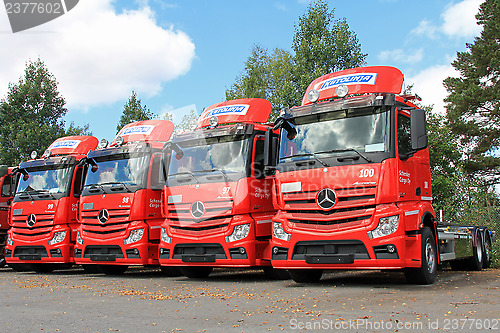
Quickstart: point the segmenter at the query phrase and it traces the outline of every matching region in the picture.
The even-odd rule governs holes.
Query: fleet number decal
[[[360,172],[359,177],[362,178],[366,178],[373,177],[375,172],[375,170],[373,169],[361,169]]]

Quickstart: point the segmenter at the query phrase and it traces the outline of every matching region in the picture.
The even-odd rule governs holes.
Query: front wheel
[[[0,268],[2,268],[6,266],[6,262],[5,258],[0,258]]]
[[[128,266],[126,265],[97,265],[98,267],[98,271],[107,275],[120,275],[124,273],[128,268]]]
[[[189,278],[197,278],[197,279],[201,278],[205,278],[209,276],[212,272],[213,271],[213,267],[207,267],[203,266],[201,267],[182,267],[180,268],[180,272],[184,275]]]
[[[178,277],[183,275],[180,270],[179,267],[167,266],[161,266],[160,268],[163,276],[172,277]]]
[[[53,272],[55,268],[56,268],[54,264],[30,264],[30,265],[35,272],[38,273],[49,273]]]
[[[404,271],[406,279],[409,283],[426,285],[425,284],[433,284],[437,275],[437,260],[438,262],[437,254],[436,245],[433,233],[429,227],[423,227],[421,234],[421,267],[417,268],[406,268]]]
[[[281,269],[277,269],[270,266],[265,266],[263,269],[265,275],[267,279],[272,280],[286,280],[291,279],[290,274],[287,270]]]
[[[323,270],[319,269],[290,269],[289,272],[290,275],[293,280],[298,283],[308,283],[317,282],[321,279],[323,272]]]

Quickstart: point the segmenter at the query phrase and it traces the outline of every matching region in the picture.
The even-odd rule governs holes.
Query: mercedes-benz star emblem
[[[107,209],[101,209],[98,214],[98,221],[103,224],[107,222],[109,218],[109,213]]]
[[[33,227],[35,225],[36,221],[36,216],[33,214],[29,214],[27,218],[26,222],[28,226],[29,227]]]
[[[325,188],[318,192],[316,199],[316,201],[319,207],[325,210],[327,210],[333,208],[337,200],[337,197],[335,191],[329,188]]]
[[[190,208],[191,214],[194,218],[198,218],[202,217],[205,212],[205,208],[204,204],[200,201],[195,201],[191,206],[191,210]]]

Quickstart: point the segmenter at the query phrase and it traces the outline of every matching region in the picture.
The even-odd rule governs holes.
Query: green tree
[[[300,93],[304,93],[308,85],[316,78],[327,73],[333,72],[348,68],[359,67],[365,64],[365,60],[367,55],[362,53],[360,44],[355,33],[349,30],[349,27],[345,19],[335,20],[334,10],[330,11],[326,2],[319,0],[310,4],[306,13],[300,18],[297,26],[295,26],[295,33],[292,47],[295,54],[294,58],[295,62],[294,71],[297,87]]]
[[[132,91],[128,101],[124,106],[124,109],[116,128],[117,132],[126,125],[132,122],[134,122],[153,119],[155,116],[147,107],[146,105],[143,106],[140,99],[138,99],[135,91]]]
[[[184,131],[188,131],[192,130],[191,126],[193,125],[191,124],[196,124],[199,117],[199,115],[195,112],[196,111],[191,109],[189,113],[184,115],[181,121],[175,125],[175,129],[177,130]]]
[[[476,17],[479,25],[483,26],[483,31],[475,40],[473,44],[467,44],[467,51],[457,53],[457,59],[451,64],[459,73],[460,77],[448,77],[444,82],[449,94],[446,99],[447,105],[447,116],[453,133],[458,136],[460,144],[464,169],[469,176],[478,177],[485,180],[487,184],[500,183],[500,158],[496,152],[500,143],[500,45],[499,39],[500,33],[500,3],[495,0],[487,0],[480,5],[480,10]]]
[[[274,119],[281,108],[300,105],[305,90],[311,81],[317,77],[330,72],[364,65],[366,56],[361,51],[361,47],[355,34],[350,31],[345,19],[341,20],[335,20],[333,11],[329,11],[328,6],[324,1],[318,0],[310,5],[306,13],[299,20],[298,26],[295,27],[295,34],[292,47],[294,54],[282,49],[276,49],[271,53],[261,46],[255,45],[252,50],[251,54],[245,63],[245,68],[242,75],[238,76],[235,83],[226,92],[226,99],[245,98],[266,98],[272,103],[274,111],[270,119]]]
[[[65,105],[65,100],[58,91],[56,78],[51,74],[46,65],[38,58],[36,61],[28,61],[23,75],[17,83],[10,83],[6,97],[0,101],[0,164],[16,165],[22,161],[28,159],[32,150],[43,152],[54,140],[62,136],[88,132],[88,125],[84,128],[79,128],[72,123],[66,132],[65,127],[65,122],[62,118],[67,112]]]

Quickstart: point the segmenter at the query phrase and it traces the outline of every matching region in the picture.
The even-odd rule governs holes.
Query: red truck
[[[270,129],[270,125],[262,124],[267,122],[272,109],[270,102],[263,99],[240,99],[215,104],[207,108],[201,115],[195,130],[175,136],[166,148],[166,155],[171,154],[165,191],[165,209],[166,219],[161,230],[161,242],[159,248],[159,260],[162,267],[179,267],[182,274],[192,278],[207,277],[215,267],[261,267],[270,278],[282,278],[283,272],[276,272],[271,266],[271,253],[269,245],[271,237],[271,220],[275,212],[272,203],[272,178],[264,175],[264,140],[266,131]]]
[[[82,188],[82,181],[84,174],[84,168],[78,163],[85,157],[89,150],[97,148],[98,140],[93,136],[68,136],[56,140],[51,144],[40,159],[36,151],[32,152],[31,160],[21,163],[14,172],[19,175],[16,194],[11,205],[10,217],[11,225],[8,234],[5,256],[8,265],[15,270],[34,270],[38,272],[50,272],[55,269],[70,266],[74,263],[73,252],[76,236],[78,204]]]
[[[160,225],[163,221],[161,205],[162,192],[165,181],[163,174],[163,145],[169,140],[174,128],[172,122],[165,120],[147,120],[128,124],[121,129],[108,148],[107,141],[102,141],[98,149],[89,153],[85,161],[88,168],[80,201],[79,217],[80,225],[78,229],[74,254],[76,263],[91,271],[98,271],[108,274],[117,274],[125,272],[129,265],[158,265],[158,246],[160,239]]]
[[[9,218],[9,210],[15,190],[15,179],[12,175],[13,168],[10,168],[4,165],[0,165],[0,268],[5,266],[6,264],[4,253],[7,237],[7,231],[10,227]]]
[[[278,212],[273,219],[272,260],[273,268],[288,269],[295,282],[318,281],[325,269],[383,269],[404,270],[407,281],[422,284],[434,283],[438,263],[450,260],[453,268],[465,264],[474,270],[490,265],[490,248],[495,234],[482,227],[455,226],[438,222],[432,204],[431,175],[426,131],[425,112],[412,103],[416,96],[402,95],[403,74],[394,67],[377,66],[350,69],[328,74],[316,79],[309,85],[300,107],[284,110],[275,123],[281,130],[280,138],[266,135],[266,151],[279,150],[277,159],[266,153],[266,166],[275,170],[275,201]]]

